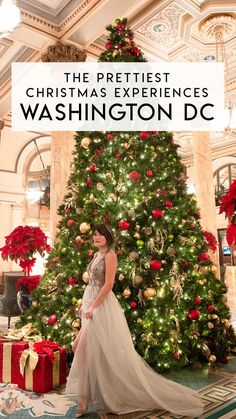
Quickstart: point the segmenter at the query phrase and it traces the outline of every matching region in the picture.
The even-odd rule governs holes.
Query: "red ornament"
[[[155,192],[157,196],[160,196],[165,197],[167,193],[166,190],[160,189],[156,189]]]
[[[208,304],[207,306],[207,310],[208,312],[212,312],[216,310],[216,308],[214,304]]]
[[[146,173],[147,178],[148,177],[152,177],[154,173],[153,174],[153,170],[147,170]]]
[[[121,22],[120,21],[117,25],[118,30],[119,29],[122,29],[126,26]]]
[[[94,254],[94,252],[93,251],[89,251],[88,253],[88,257],[91,258],[93,258]]]
[[[174,144],[175,142],[173,136],[171,139],[171,144]]]
[[[118,249],[114,252],[118,255],[123,255],[124,253],[125,252],[121,249]]]
[[[201,304],[201,300],[200,296],[196,296],[198,297],[195,297],[195,300],[196,304]]]
[[[189,262],[185,261],[183,261],[179,264],[184,268],[190,267],[189,266]]]
[[[141,137],[139,138],[146,139],[144,138],[149,138],[150,137],[150,133],[148,132],[147,132],[143,131],[145,132],[140,132],[139,136]]]
[[[112,45],[110,41],[107,41],[105,47],[107,49],[111,49]]]
[[[119,152],[117,152],[115,156],[116,160],[120,160],[121,156],[121,153]]]
[[[125,56],[131,56],[131,52],[128,50],[127,49],[124,53]]]
[[[95,209],[92,213],[93,216],[96,217],[99,215],[99,210],[97,210]]]
[[[200,218],[201,214],[200,215],[200,211],[197,211],[193,214],[198,218]]]
[[[108,133],[110,134],[107,134],[107,139],[111,141],[111,139],[112,141],[114,137],[112,133]]]
[[[67,226],[70,227],[72,227],[74,225],[75,221],[73,219],[69,219],[67,222]]]
[[[176,351],[172,353],[172,355],[175,360],[179,360],[181,356],[179,352],[177,351]]]
[[[135,308],[137,307],[137,303],[133,300],[131,301],[130,302],[130,307],[134,309]]]
[[[90,165],[88,169],[89,169],[90,172],[92,172],[96,171],[96,166],[94,165]]]
[[[150,268],[155,271],[157,271],[161,269],[162,265],[161,261],[157,260],[152,260],[150,263]]]
[[[69,278],[68,279],[68,284],[72,286],[76,285],[77,283],[77,282],[76,278],[72,277],[71,277]]]
[[[199,260],[202,261],[206,261],[210,259],[210,255],[208,253],[204,252],[199,255]]]
[[[67,207],[65,210],[65,213],[68,215],[70,212],[70,208]]]
[[[86,182],[87,186],[91,186],[92,184],[91,178],[88,176],[86,180]]]
[[[191,321],[195,321],[199,319],[200,315],[200,311],[197,309],[190,309],[188,312],[188,317]]]
[[[171,208],[173,205],[172,201],[166,201],[165,204],[166,209],[167,208]]]
[[[53,325],[57,323],[57,317],[54,313],[53,315],[50,315],[48,319],[48,323],[49,325]]]
[[[135,55],[139,55],[141,51],[136,47],[134,49],[133,47],[133,52]]]
[[[116,49],[120,50],[121,48],[122,50],[122,45],[120,44],[119,43],[116,47]]]
[[[138,181],[140,177],[140,175],[137,171],[133,171],[128,174],[130,175],[128,175],[131,181],[134,182]]]
[[[159,218],[163,217],[164,214],[165,213],[161,210],[156,209],[152,211],[152,214],[154,218]]]
[[[131,225],[126,219],[122,219],[124,220],[121,220],[118,224],[119,229],[125,231],[129,230],[131,226]]]

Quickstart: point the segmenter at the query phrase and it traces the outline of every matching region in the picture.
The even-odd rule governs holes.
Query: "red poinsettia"
[[[219,212],[220,214],[224,212],[225,212],[225,218],[228,218],[230,221],[233,216],[236,208],[236,180],[234,180],[230,186],[225,196],[220,200],[221,204]]]
[[[217,250],[218,243],[214,235],[211,233],[207,231],[204,231],[204,240],[208,248],[214,252]]]
[[[221,213],[225,212],[225,218],[229,218],[229,224],[227,228],[226,238],[228,243],[230,246],[234,244],[236,244],[236,222],[235,218],[236,204],[236,180],[234,180],[230,186],[229,189],[226,194],[222,199],[221,197],[221,204],[219,213],[221,214]]]
[[[19,279],[16,283],[16,287],[18,291],[23,289],[30,293],[31,291],[39,285],[41,276],[39,275],[35,275],[31,276],[26,276]]]
[[[10,235],[5,237],[6,241],[5,242],[6,244],[0,250],[2,253],[2,259],[7,260],[9,256],[10,259],[15,261],[28,259],[33,256],[34,252],[39,252],[43,256],[45,251],[48,252],[50,251],[50,247],[47,243],[47,237],[44,233],[39,227],[29,226],[20,226],[15,228]]]

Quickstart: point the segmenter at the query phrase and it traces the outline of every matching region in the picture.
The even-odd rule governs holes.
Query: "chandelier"
[[[203,36],[208,42],[213,40],[215,45],[215,55],[208,55],[205,59],[206,61],[210,61],[214,59],[218,62],[223,62],[225,69],[225,113],[224,117],[226,130],[231,130],[236,128],[236,105],[235,101],[232,96],[230,81],[230,72],[228,60],[226,51],[225,46],[225,42],[229,40],[234,36],[236,28],[236,20],[233,16],[229,15],[218,15],[209,18],[201,24],[200,30]]]
[[[0,38],[4,37],[10,34],[16,27],[20,25],[21,21],[21,13],[14,0],[3,0],[0,4]]]

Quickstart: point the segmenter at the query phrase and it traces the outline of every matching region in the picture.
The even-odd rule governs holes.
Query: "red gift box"
[[[18,387],[24,389],[31,390],[38,393],[45,393],[62,384],[66,383],[67,369],[67,352],[65,348],[61,348],[60,350],[54,352],[55,358],[53,362],[50,359],[48,354],[38,354],[38,361],[36,367],[32,370],[29,362],[26,362],[24,372],[24,376],[21,375],[21,378],[18,383]]]
[[[0,382],[5,382],[5,383],[9,382],[14,384],[18,384],[18,380],[22,378],[20,371],[19,361],[22,351],[29,347],[28,341],[11,341],[3,339],[0,339]]]

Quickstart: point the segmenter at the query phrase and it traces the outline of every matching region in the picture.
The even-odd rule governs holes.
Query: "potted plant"
[[[27,308],[28,308],[31,302],[30,294],[32,290],[38,286],[40,281],[40,275],[30,275],[31,272],[36,260],[33,256],[38,252],[41,256],[50,251],[50,247],[47,243],[47,237],[43,231],[39,227],[31,226],[19,226],[13,230],[11,234],[5,237],[5,245],[0,250],[1,251],[3,260],[7,260],[9,258],[19,264],[26,276],[20,278],[17,282],[16,285],[18,291],[17,300],[19,306],[22,312]]]

